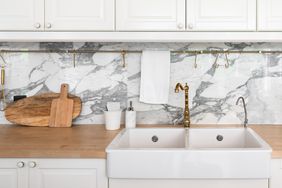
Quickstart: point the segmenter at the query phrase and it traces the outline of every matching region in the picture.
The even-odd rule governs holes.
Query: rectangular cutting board
[[[70,127],[72,126],[72,122],[73,104],[74,104],[73,99],[68,98],[68,84],[62,84],[61,87],[61,91],[60,96],[58,99],[54,99],[52,102],[51,106],[51,110],[49,123],[49,127]]]

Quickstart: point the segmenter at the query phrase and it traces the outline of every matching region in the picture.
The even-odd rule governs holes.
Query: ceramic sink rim
[[[228,131],[245,131],[249,133],[250,133],[251,137],[256,140],[259,145],[259,147],[207,147],[172,147],[121,147],[120,148],[119,143],[125,134],[128,134],[128,131],[146,131],[150,132],[155,131],[185,131],[185,128],[180,128],[176,127],[178,128],[141,128],[127,129],[123,129],[114,139],[107,147],[106,150],[107,153],[118,151],[133,151],[140,152],[144,151],[157,152],[176,151],[183,152],[204,152],[208,151],[213,152],[226,152],[226,151],[230,152],[234,151],[235,152],[242,151],[240,152],[263,151],[263,152],[267,151],[271,152],[273,150],[272,149],[255,131],[250,128],[190,128],[189,131],[199,131],[199,132],[203,131],[207,132],[212,131],[217,131],[221,132]]]

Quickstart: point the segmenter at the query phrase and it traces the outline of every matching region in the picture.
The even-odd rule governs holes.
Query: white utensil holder
[[[106,130],[116,130],[120,129],[121,115],[122,111],[104,111],[105,120],[105,124]]]

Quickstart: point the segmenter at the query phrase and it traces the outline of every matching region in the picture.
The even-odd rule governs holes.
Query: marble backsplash
[[[70,92],[80,97],[83,102],[83,109],[80,117],[76,119],[76,124],[100,124],[104,122],[103,112],[108,101],[119,101],[124,109],[129,101],[133,101],[134,107],[138,112],[136,121],[140,124],[173,124],[181,122],[184,103],[184,93],[174,94],[174,87],[177,82],[188,83],[190,87],[190,98],[191,120],[193,124],[238,124],[243,122],[244,114],[242,106],[235,106],[236,99],[240,96],[245,97],[247,105],[249,124],[282,124],[282,54],[228,54],[230,66],[228,68],[224,67],[226,60],[224,55],[220,55],[218,60],[219,68],[213,67],[217,55],[198,55],[196,69],[194,65],[195,56],[191,54],[171,54],[171,78],[169,104],[163,105],[150,105],[139,102],[140,68],[141,53],[131,53],[126,55],[126,67],[122,66],[121,53],[85,53],[76,55],[76,64],[74,68],[71,54],[47,53],[11,53],[3,55],[6,60],[6,86],[5,90],[7,100],[11,101],[13,96],[23,94],[30,96],[50,91],[58,93],[61,83],[68,83],[70,87]],[[0,49],[78,49],[125,50],[199,50],[212,49],[251,50],[282,50],[282,44],[276,43],[0,43]],[[2,112],[0,112],[0,124],[7,123]]]

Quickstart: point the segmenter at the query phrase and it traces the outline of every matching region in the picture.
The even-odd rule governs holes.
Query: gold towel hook
[[[1,65],[1,82],[2,90],[5,84],[5,69],[4,65]],[[2,97],[5,98],[4,93]]]
[[[1,57],[2,61],[4,64],[5,66],[7,64],[3,56],[2,51],[0,54],[0,59]]]
[[[2,64],[1,69],[1,98],[2,100],[1,107],[0,111],[4,111],[6,108],[6,103],[5,88],[5,68]]]
[[[4,57],[3,56],[2,52],[1,51],[0,56],[1,58],[3,63],[1,63],[1,86],[4,87],[5,83],[5,67],[7,64]],[[2,97],[5,98],[5,96]]]
[[[198,66],[197,63],[197,58],[198,54],[199,53],[195,52],[195,58],[194,63],[194,67],[196,70]]]
[[[124,50],[121,51],[122,58],[122,62],[124,69],[126,67],[126,63],[125,59],[126,51]]]
[[[76,53],[77,52],[73,51],[73,66],[75,69],[76,65]]]
[[[225,54],[226,63],[225,66],[226,69],[229,68],[230,65],[227,52]]]
[[[1,62],[1,99],[3,100],[1,104],[1,108],[0,110],[3,111],[5,110],[6,106],[5,90],[5,65],[7,64],[2,54],[0,52],[0,56],[3,62],[2,64]]]
[[[213,65],[214,68],[218,68],[219,67],[219,63],[218,65],[217,61],[218,63],[219,53],[218,54],[217,52],[215,61]]]

